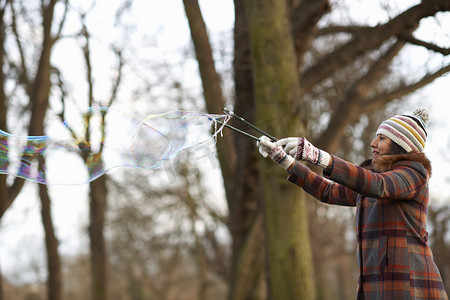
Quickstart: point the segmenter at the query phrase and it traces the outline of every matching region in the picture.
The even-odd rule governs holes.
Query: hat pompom
[[[428,111],[424,108],[419,108],[414,110],[413,115],[420,118],[424,123],[426,126],[428,123],[430,118],[429,117]]]

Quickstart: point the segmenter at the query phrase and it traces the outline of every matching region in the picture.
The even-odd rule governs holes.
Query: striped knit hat
[[[396,143],[408,152],[417,152],[421,153],[424,151],[427,134],[426,128],[429,118],[428,112],[423,108],[414,110],[413,115],[398,115],[382,122],[378,129],[376,134],[382,134],[384,135]]]

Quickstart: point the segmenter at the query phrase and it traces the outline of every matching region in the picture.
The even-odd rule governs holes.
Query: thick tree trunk
[[[285,136],[287,132],[291,133],[295,132],[302,133],[303,129],[300,122],[290,115],[299,91],[295,52],[290,27],[286,13],[286,0],[271,0],[265,1],[245,0],[245,8],[249,29],[250,45],[254,76],[254,86],[257,103],[257,109],[256,120],[260,122],[265,121],[265,129],[276,136]],[[268,279],[269,295],[270,299],[315,299],[315,293],[312,272],[311,251],[308,233],[307,218],[303,192],[285,180],[286,172],[269,159],[261,160],[262,195],[263,199],[267,247]]]
[[[104,228],[107,199],[106,175],[104,175],[95,180],[90,183],[90,217],[89,232],[91,256],[92,292],[92,300],[103,300],[107,299],[107,262],[106,249],[104,235]]]
[[[264,268],[264,257],[265,251],[261,251],[264,247],[264,235],[261,206],[258,197],[260,182],[257,154],[254,141],[242,135],[233,133],[236,156],[236,171],[233,181],[233,193],[229,199],[230,229],[233,239],[230,285],[230,299],[260,299],[259,283],[263,280]],[[248,31],[243,0],[235,0],[234,56],[235,104],[234,110],[236,114],[253,123],[255,122],[255,103]],[[233,119],[233,126],[247,130],[242,124]]]

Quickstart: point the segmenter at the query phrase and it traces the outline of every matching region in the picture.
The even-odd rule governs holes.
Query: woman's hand
[[[264,158],[268,156],[274,161],[284,168],[284,169],[288,169],[291,165],[295,163],[294,158],[286,153],[281,146],[274,143],[266,136],[262,136],[257,143],[257,147],[259,147],[259,151]]]
[[[306,138],[302,137],[296,138],[292,137],[277,140],[276,145],[284,147],[284,151],[291,156],[298,160],[306,161],[310,163],[318,166],[324,169],[328,168],[331,162],[331,156],[327,152],[313,146]]]

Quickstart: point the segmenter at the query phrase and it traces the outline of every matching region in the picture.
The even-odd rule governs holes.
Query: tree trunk
[[[220,113],[225,104],[219,76],[215,68],[211,47],[205,24],[199,7],[198,0],[183,0],[186,14],[189,24],[192,39],[199,67],[199,69],[207,111],[211,113]],[[217,144],[219,161],[224,179],[225,189],[227,196],[232,193],[231,181],[227,179],[233,178],[234,174],[235,157],[234,152],[228,149],[233,149],[231,135],[224,135],[223,138],[218,139]]]
[[[43,37],[40,55],[36,73],[34,80],[24,77],[24,89],[30,98],[31,112],[30,122],[28,126],[28,135],[44,135],[44,121],[48,105],[48,99],[51,87],[50,78],[50,73],[51,69],[50,60],[51,53],[54,42],[51,32],[55,5],[58,0],[51,0],[47,5],[43,5],[42,14],[42,23]],[[49,299],[61,299],[61,270],[60,261],[57,248],[58,242],[55,235],[50,213],[50,200],[46,186],[39,186],[39,192],[42,203],[42,215],[46,236],[46,240],[48,264],[48,295]],[[20,178],[16,178],[11,186],[7,186],[5,175],[0,180],[0,218],[4,214],[18,195],[24,184],[24,179]],[[0,87],[1,91],[0,96],[0,125],[2,129],[7,129],[6,115],[7,101],[4,89],[5,76],[3,71],[0,80]],[[4,62],[4,22],[3,17],[8,1],[2,1],[1,14],[0,60],[2,66]],[[6,160],[1,163],[3,168],[9,167]],[[7,140],[1,140],[0,142],[7,146]],[[0,287],[0,298],[3,298],[3,292]],[[27,73],[26,68],[21,71]],[[26,65],[22,61],[24,69]],[[35,159],[35,157],[30,157],[30,159]],[[27,88],[31,85],[31,89]]]
[[[43,21],[42,28],[44,34],[41,47],[41,51],[37,68],[36,75],[33,81],[25,82],[24,87],[30,99],[31,111],[30,121],[28,127],[28,135],[37,136],[44,134],[44,120],[48,105],[48,99],[51,87],[50,78],[50,73],[51,69],[50,62],[50,57],[54,41],[51,35],[51,29],[53,21],[54,6],[58,0],[52,0],[48,5],[43,7],[42,14]],[[24,179],[16,177],[11,187],[3,188],[7,185],[2,182],[0,190],[7,189],[9,194],[0,200],[0,215],[1,217],[10,206],[21,190],[24,184]],[[6,114],[6,99],[4,99],[2,104],[5,109],[5,116]],[[2,56],[3,58],[3,44],[1,45]],[[31,85],[31,89],[26,88]],[[6,124],[6,117],[5,118],[5,126]],[[21,71],[26,72],[26,70]]]
[[[7,131],[7,98],[5,90],[5,81],[6,77],[3,71],[0,71],[0,129]],[[0,70],[4,70],[5,56],[4,48],[5,36],[5,29],[4,16],[6,3],[4,6],[0,7]],[[8,195],[7,190],[6,176],[2,175],[0,177],[0,207],[3,206],[3,203],[7,202]],[[5,156],[4,152],[0,150],[0,169],[3,171],[7,169],[8,165],[7,157]],[[7,149],[7,140],[4,136],[0,136],[0,142],[1,146]],[[0,208],[0,213],[2,210]],[[2,214],[0,214],[1,219]]]
[[[57,0],[51,0],[49,4],[43,7],[42,14],[43,21],[42,28],[44,34],[42,42],[40,55],[36,73],[34,80],[25,79],[24,88],[30,98],[31,112],[30,121],[28,127],[28,135],[37,136],[44,134],[44,121],[48,105],[48,100],[51,88],[50,75],[51,70],[50,59],[52,49],[55,41],[52,36],[51,31],[53,22],[54,8]],[[0,199],[0,216],[2,216],[18,195],[24,184],[24,179],[16,177],[12,185],[7,188],[7,196]],[[5,117],[6,115],[6,100],[4,98],[1,109],[5,108]],[[2,52],[2,56],[4,50],[1,44]],[[22,70],[23,73],[27,73],[26,70]],[[6,126],[6,116],[4,121]],[[3,182],[1,183],[3,190]],[[32,88],[28,89],[29,85]]]
[[[7,131],[6,112],[6,106],[7,100],[5,90],[5,76],[4,72],[0,71],[0,129]],[[0,9],[0,70],[4,70],[3,66],[5,62],[4,41],[5,43],[5,29],[4,16],[6,5],[2,1],[2,6]],[[4,210],[2,208],[8,200],[8,195],[7,176],[2,174],[0,176],[0,227],[3,213],[1,213]],[[4,153],[0,153],[0,168],[5,171],[8,166],[7,160]],[[3,291],[3,276],[1,270],[1,264],[0,267],[0,300],[4,300]],[[7,147],[7,139],[3,137],[0,137],[0,142],[2,146]]]
[[[259,179],[256,155],[254,149],[254,141],[228,131],[224,137],[218,140],[217,146],[230,214],[229,228],[233,239],[233,246],[230,279],[230,299],[252,299],[262,275],[263,267],[263,257],[260,250],[263,245],[263,235],[262,222],[257,222],[260,211],[260,207],[257,200],[258,183]],[[224,105],[223,93],[220,84],[220,79],[215,69],[211,47],[201,12],[197,0],[183,0],[201,76],[207,110],[211,113],[217,113]],[[252,82],[252,73],[250,61],[248,35],[242,0],[236,0],[235,5],[235,59],[234,63],[236,84],[236,97],[235,112],[252,123],[255,117],[254,100]],[[233,126],[239,127],[243,125],[232,120]]]
[[[233,237],[230,291],[230,299],[260,299],[258,287],[263,279],[264,269],[264,234],[262,218],[262,211],[258,196],[260,181],[257,152],[255,150],[255,141],[233,132],[236,155],[236,171],[233,179],[233,194],[228,198],[230,219],[230,231]],[[253,72],[251,66],[250,48],[249,41],[247,22],[244,10],[244,0],[235,0],[234,56],[235,103],[234,112],[250,122],[255,124],[255,101],[253,85]],[[239,128],[243,125],[232,118],[232,125]]]
[[[299,91],[294,45],[288,20],[285,0],[269,0],[265,1],[245,0],[245,9],[248,22],[251,54],[253,66],[255,96],[257,100],[257,109],[256,120],[260,122],[265,121],[265,129],[276,136],[285,136],[287,132],[291,133],[296,132],[300,134],[304,130],[300,122],[289,116]],[[267,248],[268,286],[270,299],[315,299],[315,293],[312,273],[311,252],[303,192],[284,179],[286,172],[269,159],[261,160],[261,183],[264,211]]]
[[[59,242],[56,236],[51,215],[51,201],[48,192],[47,185],[39,184],[39,194],[41,202],[41,212],[45,235],[45,240],[47,252],[47,266],[48,270],[47,291],[49,300],[57,300],[62,299],[62,288],[61,261],[58,249]],[[40,159],[39,163],[41,169],[45,164],[45,159]]]
[[[103,175],[90,183],[90,214],[89,235],[90,239],[91,261],[92,287],[92,300],[103,300],[107,299],[107,264],[106,249],[104,235],[104,227],[107,198],[106,175]]]
[[[263,247],[264,243],[263,219],[262,214],[259,214],[255,220],[250,232],[248,232],[244,243],[236,254],[238,259],[234,264],[231,283],[230,290],[230,294],[229,298],[234,300],[249,299],[261,299],[258,288],[263,272],[263,265],[265,252]]]
[[[105,219],[107,200],[107,187],[106,185],[107,175],[105,174],[90,182],[90,193],[89,228],[91,277],[91,298],[94,300],[104,300],[108,298],[107,277],[107,260],[106,247],[104,233]],[[87,115],[84,120],[85,121],[84,142],[89,146],[81,150],[81,155],[90,174],[92,170],[89,168],[90,160],[103,164],[103,158],[104,142],[106,138],[106,117],[107,111],[102,111],[100,115],[101,117],[101,124],[97,124],[98,128],[102,135],[99,149],[97,152],[92,149],[91,141],[96,139],[92,137],[93,127],[91,123],[91,115]],[[88,87],[88,106],[92,107],[96,104],[100,104],[100,101],[95,101],[94,96],[94,90],[95,82],[93,78],[93,66],[91,56],[90,33],[83,18],[83,34],[85,41],[83,49],[86,71],[86,80]],[[118,77],[116,89],[120,81],[120,76]],[[113,95],[109,104],[115,99]]]

